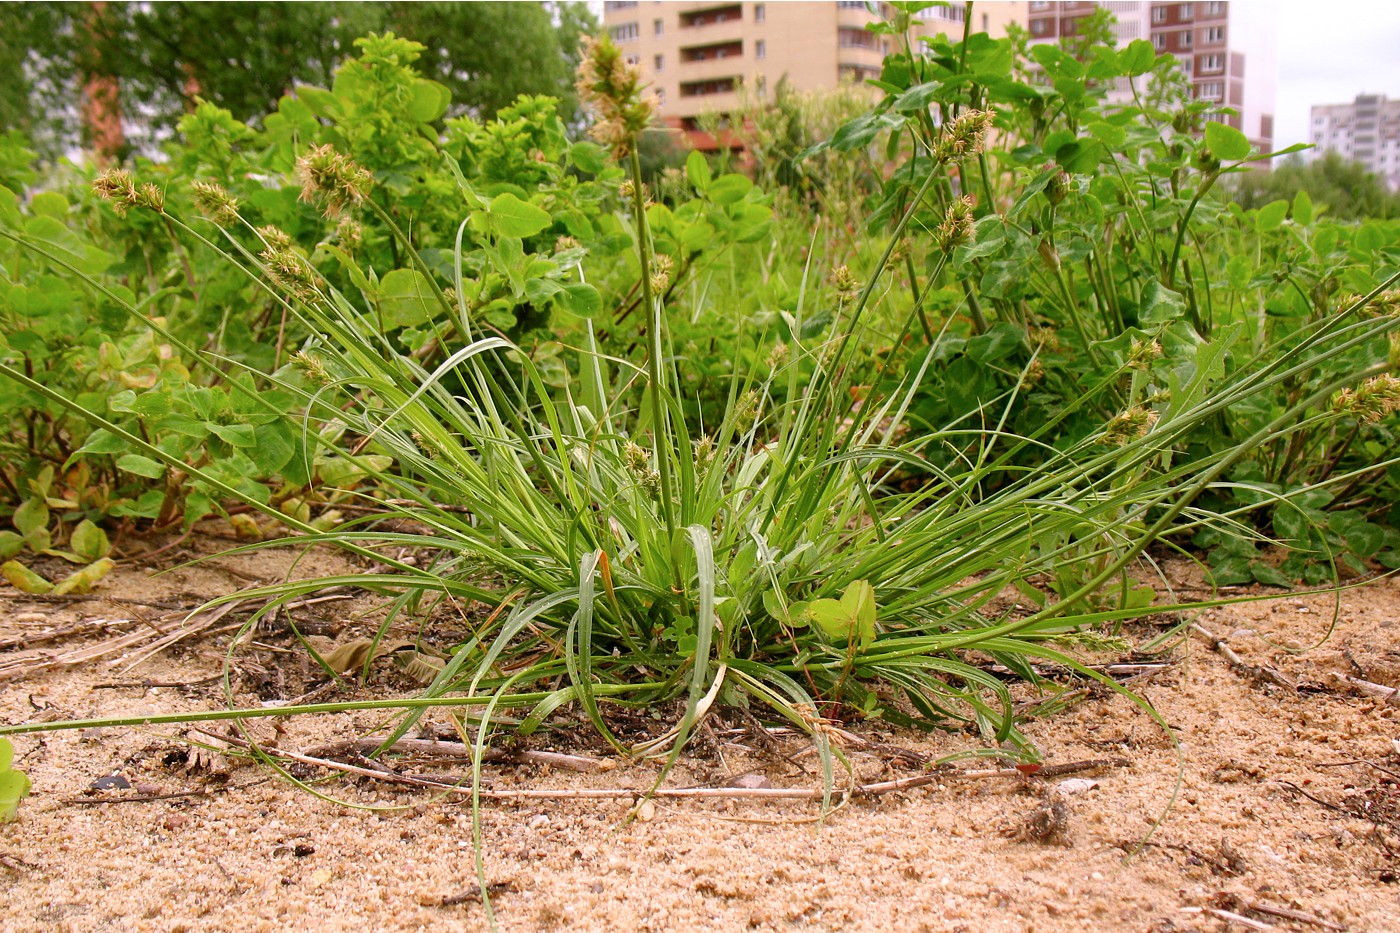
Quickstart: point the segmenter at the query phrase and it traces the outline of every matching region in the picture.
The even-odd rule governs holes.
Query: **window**
[[[867,9],[864,0],[839,0],[838,7],[844,9]]]
[[[655,95],[658,105],[665,105],[665,89],[659,87],[655,89]]]
[[[664,71],[665,63],[664,55],[658,54],[654,56],[654,71],[659,72]]]
[[[879,49],[879,43],[874,34],[862,29],[843,27],[838,30],[838,44],[840,48],[854,48]]]
[[[766,41],[761,39],[755,41],[755,58],[761,60],[766,58]]]
[[[1054,22],[1049,19],[1032,19],[1030,25],[1030,30],[1033,37],[1044,37],[1053,35]]]
[[[664,20],[659,18],[654,20],[654,36],[662,36],[664,33]]]
[[[1178,44],[1180,48],[1187,49],[1192,47],[1193,43],[1193,33],[1189,29],[1178,34]]]
[[[983,13],[981,16],[981,28],[983,32],[990,32],[990,21],[989,14]]]
[[[1211,27],[1206,30],[1205,41],[1209,43],[1222,43],[1225,39],[1225,27]]]
[[[1206,82],[1199,86],[1199,97],[1215,100],[1223,99],[1224,87],[1222,82]]]
[[[1030,4],[1030,9],[1035,10],[1042,10],[1047,9],[1051,6],[1048,0],[1033,0]]]
[[[640,65],[641,59],[640,55],[633,54],[625,56],[625,63],[630,66],[636,66]]]
[[[754,5],[754,23],[762,23],[766,21],[766,11],[765,4],[759,3]]]
[[[637,0],[608,0],[604,5],[605,11],[612,11],[635,7],[638,5]]]
[[[1184,21],[1188,21],[1192,20],[1194,11],[1192,3],[1181,3],[1178,7],[1180,20]]]
[[[1223,15],[1225,11],[1223,2],[1205,2],[1203,11],[1204,15],[1213,17]]]
[[[611,32],[612,39],[616,42],[622,42],[637,39],[639,35],[639,25],[635,22],[631,22],[612,27]]]
[[[1158,52],[1164,52],[1166,47],[1166,42],[1165,35],[1159,33],[1152,36],[1152,42],[1154,49]]]
[[[1203,56],[1201,63],[1201,71],[1207,73],[1223,71],[1223,57],[1217,53]]]
[[[1153,23],[1162,23],[1166,21],[1167,17],[1167,9],[1163,6],[1157,6],[1152,8],[1152,14],[1151,18]]]

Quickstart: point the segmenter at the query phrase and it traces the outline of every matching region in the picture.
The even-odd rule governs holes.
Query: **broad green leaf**
[[[165,473],[165,467],[160,463],[146,456],[137,454],[127,454],[118,458],[115,463],[118,469],[151,479],[161,478]]]
[[[1224,123],[1210,122],[1205,125],[1205,141],[1212,154],[1223,162],[1239,161],[1248,157],[1251,147],[1247,137],[1239,130]]]
[[[209,422],[205,426],[215,435],[230,445],[237,447],[252,447],[256,444],[255,430],[253,426],[248,424],[241,424],[225,425]]]
[[[421,123],[432,123],[444,115],[450,102],[451,94],[448,88],[437,82],[423,79],[414,82],[411,91],[411,100],[409,104],[409,111],[413,119]]]
[[[707,191],[713,179],[712,173],[707,159],[702,151],[692,150],[686,161],[686,168],[687,176],[692,186],[703,195]]]
[[[1308,226],[1312,223],[1314,216],[1314,208],[1312,200],[1307,192],[1303,190],[1299,190],[1294,198],[1292,206],[1292,220],[1301,226]]]
[[[566,283],[558,294],[554,297],[559,306],[570,313],[584,318],[593,318],[601,313],[603,306],[601,295],[595,287],[588,283]]]
[[[1257,229],[1261,232],[1276,230],[1283,222],[1287,216],[1289,208],[1289,202],[1285,200],[1277,200],[1258,209],[1255,220]]]
[[[519,239],[530,237],[544,230],[552,223],[552,219],[546,211],[521,199],[513,194],[507,192],[496,196],[491,202],[489,208],[490,224],[497,234],[504,237]]]
[[[1156,53],[1151,42],[1144,39],[1138,39],[1131,42],[1119,55],[1119,66],[1129,75],[1135,76],[1144,74],[1152,69],[1156,59]]]
[[[752,181],[746,176],[735,173],[719,176],[708,187],[708,195],[716,204],[725,205],[742,200],[753,187]]]
[[[1181,294],[1166,287],[1154,279],[1144,287],[1139,312],[1139,321],[1144,324],[1168,323],[1182,317],[1186,312],[1185,302]]]
[[[22,551],[25,545],[25,538],[13,531],[5,530],[0,532],[0,559],[8,559],[14,557]]]
[[[599,174],[607,168],[607,160],[606,153],[601,147],[594,143],[586,141],[581,141],[573,144],[569,150],[570,159],[579,170],[595,175]]]
[[[428,281],[423,274],[413,269],[395,269],[386,274],[380,282],[378,292],[378,307],[386,329],[417,326],[425,323],[433,317],[432,311],[434,296]]]

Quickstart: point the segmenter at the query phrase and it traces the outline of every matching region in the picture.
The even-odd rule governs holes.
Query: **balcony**
[[[711,97],[719,95],[730,95],[736,91],[741,82],[740,77],[732,76],[703,80],[690,80],[682,81],[679,86],[679,96],[684,99]]]
[[[727,57],[690,61],[682,61],[677,70],[677,75],[682,82],[698,82],[706,80],[720,80],[732,77],[738,72],[748,70],[742,56],[725,56]]]
[[[706,27],[728,23],[743,23],[743,11],[742,4],[729,4],[684,12],[679,15],[679,25],[681,29],[701,29]]]

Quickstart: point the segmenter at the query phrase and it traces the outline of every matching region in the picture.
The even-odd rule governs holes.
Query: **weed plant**
[[[987,658],[1034,683],[1033,661],[1050,660],[1099,678],[1067,652],[1071,643],[1142,614],[1192,606],[1154,603],[1148,548],[1194,534],[1251,568],[1255,513],[1298,514],[1300,536],[1334,520],[1311,495],[1351,495],[1389,465],[1390,453],[1357,465],[1337,455],[1307,490],[1295,484],[1316,437],[1340,450],[1400,406],[1387,349],[1397,325],[1389,259],[1366,254],[1347,231],[1326,234],[1294,204],[1303,232],[1281,234],[1262,213],[1232,216],[1209,189],[1254,154],[1233,133],[1207,127],[1205,142],[1102,113],[1012,80],[1010,47],[971,36],[886,62],[886,100],[834,134],[831,151],[882,146],[893,172],[871,198],[872,219],[849,265],[830,263],[819,219],[784,218],[762,277],[786,296],[764,315],[734,315],[704,268],[706,230],[735,252],[768,223],[763,194],[693,157],[686,166],[692,202],[658,203],[643,182],[636,141],[654,115],[635,74],[607,41],[590,45],[579,84],[604,152],[551,136],[522,114],[431,154],[447,167],[426,177],[427,149],[384,138],[322,138],[296,152],[301,194],[325,248],[310,250],[217,184],[167,192],[119,170],[97,180],[105,199],[182,247],[231,294],[264,307],[286,349],[271,368],[200,345],[156,312],[167,294],[139,302],[43,234],[51,225],[4,233],[14,252],[136,322],[146,340],[216,378],[221,393],[198,423],[207,458],[6,358],[0,369],[25,397],[101,431],[86,449],[167,478],[178,471],[214,505],[237,501],[299,532],[294,543],[327,542],[382,563],[386,571],[265,588],[272,606],[344,582],[386,594],[384,629],[460,614],[474,625],[416,698],[164,717],[169,722],[374,708],[399,711],[398,735],[428,709],[475,707],[478,751],[506,724],[526,736],[571,704],[622,754],[673,758],[716,705],[750,706],[805,730],[820,749],[828,792],[838,784],[831,721],[863,717],[922,727],[971,728],[998,754],[1037,755],[1020,733],[1010,691]],[[1293,314],[1296,283],[1280,278],[1271,312],[1210,287],[1248,275],[1201,226],[1261,234],[1255,252],[1307,250],[1309,264],[1350,249],[1347,291]],[[491,174],[524,171],[501,140],[526,137],[595,165],[588,184],[525,190]],[[306,489],[325,474],[376,514],[327,530],[312,524]],[[274,494],[222,460],[248,435],[251,463],[274,447],[296,494]],[[665,734],[631,744],[612,731],[609,706],[679,709]],[[518,328],[525,304],[573,316],[547,348]],[[721,371],[696,350],[701,323],[719,319],[731,366]],[[1039,52],[1058,94],[1088,80],[1073,59]],[[1091,80],[1163,67],[1138,46]],[[556,240],[572,223],[608,261],[591,266],[584,246]],[[358,227],[373,247],[360,254],[330,240]],[[784,267],[801,224],[808,227],[805,264]],[[388,556],[407,546],[437,556],[413,567]],[[1267,478],[1238,480],[1261,463],[1285,464]],[[1021,144],[992,158],[988,135]],[[333,114],[336,104],[311,92],[307,104]],[[1007,592],[1032,604],[1029,613],[1007,609]],[[0,734],[76,724],[21,724]],[[414,183],[430,177],[430,207]],[[382,36],[368,49],[391,59]]]
[[[68,399],[7,364],[2,370],[19,385],[90,420],[139,455],[173,467],[318,539],[385,560],[395,572],[346,578],[394,596],[386,624],[480,603],[490,614],[446,662],[398,726],[401,733],[432,704],[526,708],[516,730],[527,735],[563,705],[576,702],[598,733],[626,754],[676,754],[713,704],[758,705],[786,718],[821,745],[832,785],[827,719],[858,715],[906,724],[972,724],[988,742],[1022,746],[1008,688],[968,655],[979,651],[1032,681],[1031,660],[1049,658],[1095,676],[1061,651],[1061,641],[1147,611],[1150,597],[1130,574],[1151,544],[1182,528],[1231,534],[1246,507],[1220,513],[1195,507],[1240,460],[1328,419],[1380,417],[1400,403],[1396,382],[1378,368],[1333,370],[1395,329],[1393,314],[1368,315],[1379,289],[1250,359],[1226,366],[1232,342],[1200,336],[1149,396],[1149,346],[1136,347],[1120,364],[1088,372],[1080,396],[1020,436],[1006,426],[1036,372],[1033,356],[998,394],[943,426],[910,425],[942,346],[936,336],[903,372],[855,365],[897,249],[910,235],[930,238],[933,280],[984,236],[969,200],[936,198],[950,168],[982,159],[992,113],[966,107],[918,137],[918,187],[891,211],[880,258],[860,276],[840,272],[832,326],[813,336],[803,300],[773,323],[772,350],[730,378],[721,417],[696,424],[665,298],[673,268],[658,254],[635,141],[653,115],[636,75],[607,41],[590,45],[579,87],[599,116],[593,132],[625,169],[629,240],[636,246],[643,352],[636,361],[604,351],[589,320],[566,354],[575,379],[556,385],[533,356],[462,307],[473,288],[464,241],[479,243],[480,276],[546,275],[557,289],[577,288],[582,271],[527,254],[522,244],[551,224],[550,214],[507,191],[488,196],[453,171],[465,212],[450,255],[451,290],[397,221],[381,181],[331,144],[304,151],[296,166],[305,198],[333,219],[361,217],[388,232],[413,273],[414,299],[432,305],[444,357],[433,367],[386,330],[381,307],[359,303],[277,231],[251,224],[223,191],[210,185],[199,196],[222,233],[211,239],[123,171],[104,174],[99,189],[121,209],[152,213],[244,275],[307,334],[290,373],[267,377],[309,425],[338,425],[357,441],[337,453],[390,494],[372,503],[429,531],[412,535],[354,521],[329,534]],[[1307,389],[1235,445],[1202,448],[1191,441],[1220,418],[1285,384]],[[609,727],[606,704],[650,706],[679,698],[685,711],[666,735],[629,748]],[[1094,432],[1066,440],[1064,427],[1107,398],[1121,407]],[[430,549],[440,556],[423,568],[382,558],[400,546]],[[1012,615],[995,600],[1010,588],[1036,597],[1032,614]],[[329,580],[277,586],[266,594],[286,601]],[[29,248],[101,290],[84,271],[28,241]],[[898,326],[906,334],[925,326],[917,301]],[[244,391],[274,424],[282,406]],[[351,282],[371,274],[336,256]],[[804,296],[822,270],[805,270]],[[330,446],[325,428],[309,444]],[[1036,583],[1059,581],[1049,597]]]

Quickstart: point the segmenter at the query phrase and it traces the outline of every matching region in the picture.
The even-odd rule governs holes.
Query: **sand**
[[[975,931],[1400,930],[1400,705],[1360,694],[1335,675],[1400,686],[1399,584],[1383,579],[1343,594],[1334,632],[1332,596],[1292,596],[1209,611],[1197,621],[1252,667],[1273,669],[1280,683],[1233,666],[1198,633],[1176,645],[1170,664],[1135,684],[1172,727],[1180,747],[1134,703],[1103,690],[1025,727],[1048,763],[1122,759],[1122,765],[1051,778],[942,776],[923,787],[851,801],[823,819],[815,801],[657,799],[634,820],[636,799],[487,800],[481,810],[484,869],[500,930],[828,930]],[[38,733],[15,737],[16,762],[34,781],[14,823],[0,827],[0,887],[4,930],[480,930],[489,928],[476,879],[470,802],[427,790],[344,776],[315,784],[320,798],[255,763],[191,749],[178,725]],[[88,600],[51,599],[0,588],[0,664],[78,649],[116,635],[176,624],[180,608],[285,574],[294,554],[276,550],[150,575],[150,569],[227,543],[200,539],[146,561],[128,561]],[[226,702],[220,673],[238,615],[233,614],[132,668],[137,652],[0,680],[0,715],[7,723],[216,709]],[[816,788],[816,765],[800,736],[779,735],[767,752],[737,715],[722,717],[670,775],[666,787],[751,785]],[[251,706],[315,690],[318,672],[274,624],[235,654],[235,701]],[[884,751],[849,749],[862,782],[926,776],[929,770],[890,746],[933,759],[980,746],[964,732],[922,734],[866,723],[848,729]],[[483,776],[491,790],[647,788],[660,766],[643,760],[588,774],[531,763],[486,765]],[[250,724],[254,738],[303,751],[377,730],[383,714],[357,713]],[[329,647],[370,630],[374,603],[357,597],[308,605],[294,617]],[[383,659],[369,683],[321,690],[324,700],[412,694],[408,678]],[[605,759],[597,739],[565,729],[539,733],[528,746]],[[310,576],[346,568],[337,557],[310,555],[294,571]],[[669,724],[659,711],[632,724],[659,734]],[[1126,633],[1140,643],[1174,620]],[[996,769],[986,760],[958,762],[965,769]],[[1192,585],[1190,569],[1176,567],[1179,584]]]

